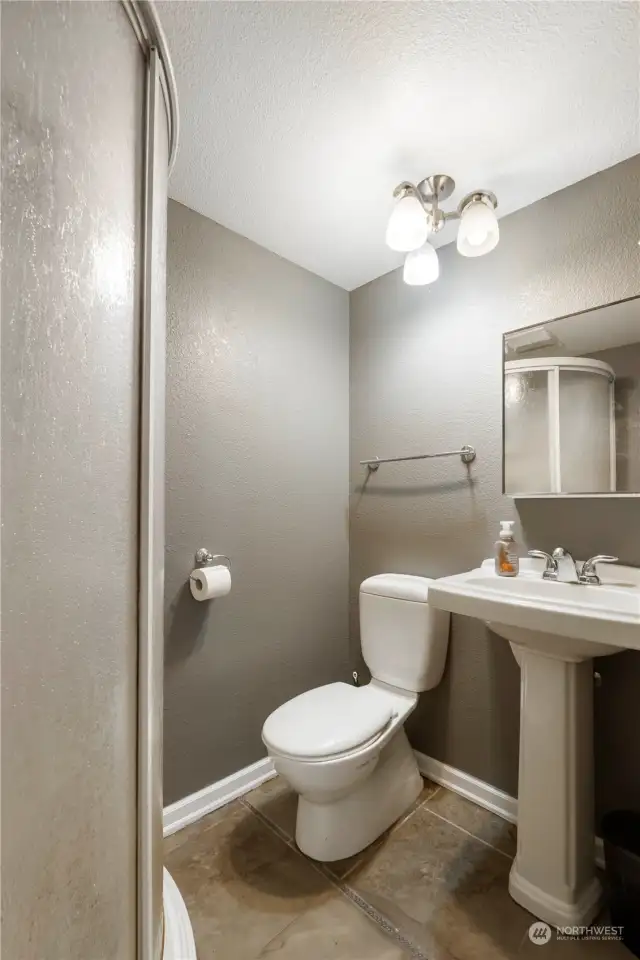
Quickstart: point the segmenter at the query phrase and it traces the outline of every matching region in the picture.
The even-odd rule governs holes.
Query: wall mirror
[[[572,495],[597,496],[621,496],[640,495],[640,295],[509,332],[504,335],[503,398],[503,492],[515,497]]]

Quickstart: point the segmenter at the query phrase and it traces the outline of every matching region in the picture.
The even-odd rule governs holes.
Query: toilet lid
[[[263,728],[263,739],[268,748],[291,757],[305,759],[318,759],[337,755],[356,748],[372,739],[388,725],[393,715],[391,706],[365,694],[366,688],[357,688],[341,682],[336,682],[310,690],[292,699],[275,710],[267,719]]]

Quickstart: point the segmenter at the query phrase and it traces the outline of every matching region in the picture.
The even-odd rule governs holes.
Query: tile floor
[[[165,861],[183,895],[193,924],[199,960],[397,960],[412,957],[416,960],[503,960],[632,960],[632,956],[620,942],[555,940],[542,946],[529,941],[528,929],[534,918],[512,901],[507,892],[508,875],[515,849],[515,828],[498,817],[451,792],[428,782],[413,809],[373,846],[349,860],[322,865],[309,860],[296,849],[294,839],[296,797],[278,777],[165,840]]]

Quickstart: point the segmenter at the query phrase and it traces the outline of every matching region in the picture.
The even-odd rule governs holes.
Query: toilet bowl
[[[443,675],[448,643],[449,613],[431,609],[428,604],[429,578],[384,573],[364,581],[360,590],[360,617],[362,652],[373,679],[366,686],[356,687],[338,681],[300,694],[274,711],[266,720],[261,735],[275,767],[299,795],[295,839],[303,853],[323,862],[347,858],[368,846],[409,808],[421,791],[422,781],[403,724],[417,704],[419,692],[435,687]]]

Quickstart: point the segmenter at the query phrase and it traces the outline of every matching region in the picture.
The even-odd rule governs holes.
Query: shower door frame
[[[166,276],[166,217],[168,198],[167,181],[177,151],[178,113],[175,79],[164,36],[153,5],[149,0],[121,0],[141,47],[146,63],[142,229],[142,273],[140,318],[139,475],[138,672],[137,787],[137,960],[160,960],[163,951],[162,776],[162,730],[164,650],[164,487]],[[166,150],[162,137],[166,130]]]

